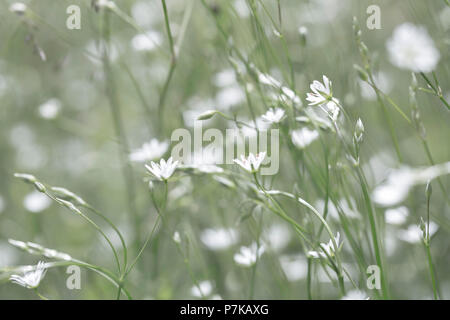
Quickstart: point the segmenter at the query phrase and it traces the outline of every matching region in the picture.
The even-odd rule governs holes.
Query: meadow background
[[[308,104],[305,98],[311,82],[326,75],[333,81],[333,90],[351,119],[342,123],[342,130],[352,135],[357,118],[361,118],[365,129],[360,161],[371,193],[395,168],[429,166],[430,159],[416,130],[382,97],[398,141],[399,157],[395,150],[386,118],[373,90],[362,83],[353,65],[363,65],[353,29],[353,16],[359,20],[363,40],[370,52],[374,73],[382,74],[379,86],[409,118],[411,112],[409,90],[412,74],[391,64],[385,45],[396,26],[406,22],[424,26],[440,52],[440,61],[435,71],[445,96],[450,94],[450,8],[445,1],[281,0],[281,28],[277,1],[167,0],[168,17],[175,45],[176,64],[167,86],[167,77],[173,60],[161,0],[115,1],[120,11],[108,11],[109,25],[105,27],[105,8],[96,12],[86,0],[55,0],[23,1],[34,15],[19,16],[7,10],[14,1],[0,0],[0,268],[36,264],[38,260],[52,261],[19,250],[8,243],[8,239],[34,242],[96,265],[116,271],[112,251],[95,230],[78,216],[54,202],[42,200],[32,186],[13,177],[15,172],[30,173],[48,185],[64,187],[77,194],[110,219],[124,235],[130,262],[156,222],[157,215],[148,186],[148,177],[143,164],[129,161],[128,154],[152,139],[168,142],[172,130],[191,127],[196,116],[207,109],[217,109],[241,119],[250,120],[252,110],[258,117],[273,105],[288,110],[287,131],[305,125],[294,120]],[[308,260],[312,264],[310,288],[313,299],[340,299],[339,290],[327,277],[320,262],[308,259],[293,229],[275,214],[248,200],[258,198],[241,180],[226,186],[209,174],[182,172],[169,185],[165,225],[159,229],[126,280],[126,287],[135,299],[168,299],[201,298],[193,287],[202,283],[207,298],[307,299]],[[329,192],[340,205],[358,250],[349,242],[341,219],[327,218],[334,232],[339,231],[344,240],[340,258],[359,288],[374,300],[381,297],[376,290],[367,290],[364,266],[375,264],[365,200],[339,143],[332,133],[324,132],[323,137],[301,150],[287,140],[282,140],[280,150],[280,170],[274,179],[265,179],[273,188],[299,194],[318,209],[324,200],[325,152],[329,155],[330,176]],[[386,206],[374,205],[379,224],[391,299],[431,299],[433,295],[426,252],[421,241],[404,241],[408,228],[426,218],[425,184],[411,187],[407,197],[393,207],[406,206],[410,214],[400,224],[390,225],[384,221]],[[439,227],[431,240],[431,251],[442,299],[450,297],[450,209],[446,190],[450,190],[449,176],[442,176],[442,189],[436,180],[432,182],[431,218]],[[428,147],[436,164],[450,161],[450,112],[436,96],[419,90],[417,99]],[[68,290],[66,286],[66,267],[49,269],[38,291],[51,299],[115,299],[117,288],[94,272],[82,268],[81,290]],[[249,72],[237,76],[234,67],[242,68],[239,53],[250,64],[292,89],[302,99],[302,105],[292,109],[269,98],[267,91],[259,92]],[[303,207],[287,199],[279,199],[292,218],[315,234],[314,242],[328,242],[326,231],[317,236],[320,226]],[[213,250],[201,239],[206,229],[233,228],[239,238],[223,250]],[[255,267],[245,268],[234,263],[234,254],[258,239],[268,244]],[[8,269],[1,269],[0,299],[36,299],[36,293],[8,282]],[[81,7],[81,30],[68,30],[66,8],[73,3]],[[381,30],[370,30],[366,27],[367,7],[374,4],[381,8]],[[100,220],[95,220],[110,237],[122,258],[119,240],[110,227]],[[215,116],[204,126],[224,129],[234,124]],[[110,37],[108,60],[103,59],[99,43],[106,33]],[[237,165],[227,165],[226,170],[244,173]],[[171,237],[176,230],[182,238],[179,246]],[[153,42],[135,36],[148,31]],[[427,88],[424,79],[417,74],[419,87]],[[155,183],[157,197],[161,197],[162,184]],[[345,278],[347,291],[354,286]]]

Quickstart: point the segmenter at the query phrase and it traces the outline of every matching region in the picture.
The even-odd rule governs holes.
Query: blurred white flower
[[[247,158],[245,158],[244,155],[241,155],[241,159],[234,159],[233,161],[247,171],[251,173],[256,172],[258,171],[260,166],[264,159],[266,154],[266,152],[260,152],[255,155],[251,152]]]
[[[234,69],[229,68],[231,69],[227,69],[223,70],[215,75],[213,79],[214,85],[221,88],[236,85],[236,77]]]
[[[400,225],[407,221],[406,220],[409,214],[409,212],[408,208],[404,206],[399,206],[401,207],[392,208],[385,211],[385,219],[386,223],[396,225]]]
[[[171,177],[175,170],[178,166],[178,161],[173,162],[173,158],[171,156],[167,161],[167,162],[163,159],[161,159],[159,164],[156,163],[152,161],[150,167],[149,165],[145,165],[146,169],[155,177],[159,180],[163,181],[167,180]]]
[[[381,206],[387,207],[396,205],[402,202],[408,195],[410,189],[415,185],[420,184],[424,184],[431,180],[443,175],[450,174],[450,162],[439,164],[431,167],[419,168],[411,168],[404,166],[392,171],[387,178],[386,181],[375,188],[372,194],[374,202]]]
[[[302,279],[306,277],[307,273],[307,262],[304,256],[300,255],[296,255],[292,256],[280,256],[280,263],[284,273],[289,281],[294,282]]]
[[[298,29],[299,34],[303,36],[306,36],[308,33],[308,28],[305,26],[300,26]]]
[[[181,242],[181,238],[180,235],[178,231],[175,231],[172,237],[173,241],[178,244],[182,243]]]
[[[312,91],[312,93],[307,93],[307,97],[306,100],[310,101],[309,105],[314,105],[312,106],[322,105],[331,102],[337,103],[337,99],[333,98],[332,87],[332,82],[323,74],[323,83],[319,82],[320,81],[315,80],[310,84],[310,88]]]
[[[309,145],[319,137],[319,133],[315,130],[311,130],[305,127],[301,129],[295,130],[291,132],[291,137],[293,144],[297,147],[301,149],[303,149]]]
[[[245,99],[245,94],[243,90],[238,86],[232,86],[221,89],[216,96],[215,101],[217,105],[220,110],[224,110],[226,111],[233,107],[242,103]]]
[[[351,290],[346,293],[346,295],[340,300],[369,300],[369,298],[366,293],[360,290]]]
[[[255,264],[259,257],[264,253],[265,249],[264,245],[260,243],[259,248],[257,243],[253,242],[249,247],[241,247],[239,252],[234,255],[234,261],[239,265],[246,267],[250,267]]]
[[[420,227],[417,225],[411,225],[405,230],[400,230],[396,233],[399,239],[412,244],[418,243],[422,241],[423,237],[422,231]],[[437,231],[439,227],[438,226],[437,224],[431,221],[429,227],[430,237],[434,235]]]
[[[14,283],[18,284],[26,288],[33,289],[38,287],[41,281],[44,277],[46,273],[45,263],[43,261],[39,261],[35,269],[35,270],[26,273],[22,276],[18,275],[11,275],[10,277],[10,281]]]
[[[391,63],[398,67],[416,72],[422,72],[426,73],[434,70],[440,58],[440,54],[429,35],[427,31],[424,27],[415,25],[410,23],[403,23],[395,29],[391,38],[387,42],[387,47],[390,57]]]
[[[159,23],[162,19],[162,15],[159,14],[159,8],[158,4],[154,2],[144,1],[134,1],[131,8],[131,14],[136,23],[143,28],[147,28],[151,26]]]
[[[233,229],[217,228],[219,229],[207,229],[201,232],[200,238],[202,242],[208,249],[213,250],[224,250],[235,244],[238,240],[238,233]]]
[[[19,15],[20,15],[24,14],[27,9],[27,7],[24,3],[18,2],[14,2],[16,3],[12,3],[9,8],[10,11]]]
[[[191,290],[191,294],[195,297],[201,298],[202,297],[207,297],[211,295],[213,288],[211,281],[205,280],[206,281],[201,281],[198,285],[192,287]]]
[[[278,251],[284,248],[288,245],[291,238],[290,229],[286,225],[282,224],[275,224],[271,225],[265,234],[264,239],[267,246],[276,251]]]
[[[50,206],[51,202],[51,200],[44,194],[36,190],[32,191],[32,192],[25,196],[23,203],[24,207],[29,211],[35,213],[40,212],[46,209]]]
[[[250,16],[250,10],[245,0],[235,0],[233,4],[233,6],[236,11],[241,18],[246,18]]]
[[[60,100],[56,98],[52,98],[41,105],[39,107],[39,113],[42,118],[47,119],[52,119],[56,118],[60,111],[62,105]]]
[[[160,33],[156,31],[150,30],[143,34],[139,34],[133,37],[131,41],[131,44],[134,50],[139,51],[151,51],[155,49],[161,45],[162,43],[162,39],[163,39]]]
[[[285,116],[285,112],[283,109],[279,108],[271,108],[263,115],[260,117],[265,121],[271,123],[279,123],[283,120]]]
[[[338,231],[334,239],[336,243],[337,247],[336,249],[335,247],[332,240],[331,240],[327,243],[321,243],[320,246],[321,251],[309,251],[307,255],[313,258],[318,258],[322,257],[323,258],[327,258],[327,255],[331,257],[333,257],[335,253],[339,248],[341,246],[340,241],[340,234]]]
[[[154,138],[148,143],[144,143],[141,148],[134,150],[129,156],[129,160],[136,162],[143,162],[153,160],[162,157],[168,149],[169,145],[167,142],[161,142]]]

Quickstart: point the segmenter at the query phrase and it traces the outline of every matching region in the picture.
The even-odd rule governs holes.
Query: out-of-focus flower
[[[241,159],[234,159],[233,161],[247,171],[251,173],[256,172],[258,171],[260,166],[264,159],[266,154],[265,152],[260,152],[255,155],[251,153],[249,155],[246,159],[243,154],[242,156],[241,154]]]
[[[301,149],[303,149],[309,145],[319,137],[319,133],[315,130],[311,130],[307,128],[303,128],[301,129],[295,130],[291,132],[291,137],[293,144],[297,147]]]
[[[280,250],[287,246],[289,243],[291,237],[290,230],[286,225],[282,224],[275,224],[270,226],[265,235],[264,240],[267,245],[267,247],[269,247],[274,250]]]
[[[387,42],[387,47],[389,54],[391,63],[400,68],[410,70],[414,72],[430,72],[434,70],[440,58],[440,54],[429,35],[427,31],[424,27],[415,25],[410,23],[403,23],[395,29],[391,38]]]
[[[233,4],[233,6],[236,11],[241,18],[246,18],[250,16],[250,10],[245,0],[235,0]]]
[[[161,142],[154,138],[148,143],[144,143],[141,148],[134,150],[129,156],[129,160],[136,162],[143,162],[153,160],[162,157],[168,149],[169,145],[167,142]]]
[[[180,235],[178,231],[175,231],[172,237],[173,241],[178,244],[182,243],[181,242],[181,238]]]
[[[412,244],[419,243],[423,238],[422,230],[421,230],[420,226],[416,225],[411,225],[405,230],[399,230],[397,233],[398,238],[404,241]],[[439,228],[437,224],[433,222],[430,222],[429,230],[430,236],[430,237],[435,234],[438,229]]]
[[[197,285],[192,287],[191,290],[191,294],[195,297],[201,298],[202,297],[207,297],[211,295],[213,288],[211,281],[205,280],[206,281],[202,281]]]
[[[280,262],[281,266],[288,280],[292,282],[300,280],[306,277],[307,273],[307,262],[304,256],[300,255],[293,256],[280,256]]]
[[[233,107],[242,103],[245,99],[245,93],[239,86],[235,85],[233,86],[227,87],[220,90],[217,94],[215,100],[217,105],[220,110],[222,110],[226,111]]]
[[[45,263],[43,261],[39,261],[34,271],[31,271],[26,273],[22,276],[18,275],[11,275],[10,277],[10,281],[14,283],[18,284],[26,288],[33,289],[37,288],[44,277],[46,273]]]
[[[401,207],[392,208],[385,211],[385,219],[386,223],[394,225],[400,225],[407,221],[406,220],[409,214],[409,212],[408,208],[404,206],[399,206]]]
[[[279,108],[270,108],[265,114],[261,116],[264,121],[271,123],[279,123],[283,120],[285,116],[285,112],[283,109]]]
[[[52,119],[56,118],[60,111],[61,107],[61,102],[59,99],[53,98],[40,105],[39,108],[39,114],[42,118],[47,119]]]
[[[16,3],[11,4],[9,8],[10,11],[19,15],[23,15],[27,9],[27,7],[24,3],[18,2],[14,2]]]
[[[259,257],[264,253],[265,249],[264,245],[260,244],[258,247],[258,244],[254,242],[248,247],[241,247],[239,252],[234,255],[234,261],[239,265],[246,267],[250,267],[255,264]]]
[[[233,229],[218,228],[220,229],[207,229],[201,232],[200,238],[202,242],[208,249],[213,250],[224,250],[235,244],[238,240],[238,233]]]
[[[159,180],[164,181],[168,180],[171,177],[178,165],[178,161],[173,161],[173,157],[170,157],[167,161],[167,162],[163,159],[161,159],[159,164],[156,163],[152,161],[150,167],[149,165],[145,165],[146,169],[155,177]]]
[[[35,213],[40,212],[46,209],[50,206],[51,202],[51,200],[44,194],[35,190],[28,194],[24,199],[23,204],[26,209],[31,212]]]
[[[340,234],[338,231],[336,235],[334,238],[337,248],[335,248],[335,247],[332,240],[331,240],[327,243],[321,243],[320,245],[321,251],[310,251],[309,250],[308,255],[313,258],[318,258],[322,257],[323,258],[327,258],[327,255],[331,257],[333,257],[334,256],[336,251],[338,251],[341,244],[340,243]]]
[[[151,30],[143,34],[139,34],[133,37],[131,41],[131,44],[134,50],[139,51],[152,51],[158,47],[162,44],[162,37],[160,33],[155,31]]]
[[[340,300],[369,300],[369,298],[366,293],[360,290],[351,290],[346,293],[346,295]]]
[[[373,77],[375,84],[382,92],[387,94],[391,91],[392,87],[392,81],[388,74],[384,72],[378,72],[373,75]],[[360,80],[359,81],[361,96],[365,99],[371,101],[376,100],[376,92],[367,82]]]
[[[387,207],[396,205],[402,202],[407,196],[411,188],[415,185],[420,184],[424,184],[431,180],[443,175],[450,174],[450,162],[424,168],[410,168],[405,166],[395,170],[390,173],[385,182],[376,187],[372,194],[374,202],[381,206]]]
[[[218,73],[214,76],[213,81],[215,86],[221,88],[236,85],[236,77],[234,69],[229,68],[231,69],[225,69]]]

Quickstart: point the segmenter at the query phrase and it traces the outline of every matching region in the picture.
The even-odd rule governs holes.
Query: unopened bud
[[[197,120],[207,120],[212,118],[218,111],[216,110],[207,110],[197,117]]]

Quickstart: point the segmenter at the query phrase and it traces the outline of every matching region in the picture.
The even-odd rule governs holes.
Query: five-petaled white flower
[[[310,103],[308,104],[314,106],[326,104],[328,102],[333,102],[337,104],[337,99],[333,98],[332,87],[332,82],[323,74],[323,84],[315,79],[310,86],[312,93],[307,93],[307,99]]]
[[[409,23],[403,23],[395,29],[391,38],[387,42],[387,47],[389,54],[391,63],[400,68],[410,70],[414,72],[430,72],[434,70],[440,58],[440,54],[433,41],[424,27],[419,26]]]
[[[259,247],[256,243],[252,243],[249,247],[241,247],[239,252],[234,255],[234,261],[238,264],[245,267],[249,267],[255,264],[258,258],[264,253],[265,249],[264,245],[260,244]]]
[[[271,123],[279,123],[283,120],[285,116],[285,112],[283,109],[279,108],[270,108],[265,114],[261,116],[264,121]]]
[[[146,169],[159,180],[164,181],[168,180],[171,177],[178,165],[178,161],[173,161],[173,157],[170,157],[167,161],[167,162],[163,159],[160,160],[160,164],[158,164],[152,161],[151,166],[147,165],[145,165]]]
[[[160,142],[154,138],[148,143],[144,143],[141,148],[134,150],[129,156],[129,160],[136,162],[143,162],[153,160],[162,157],[167,150],[169,146],[167,142]]]
[[[40,282],[44,277],[46,273],[45,263],[43,261],[39,261],[37,265],[33,271],[26,272],[23,276],[15,275],[11,275],[10,277],[10,281],[14,283],[18,284],[26,288],[33,289],[37,288],[39,286]]]
[[[332,240],[331,240],[327,243],[321,243],[320,246],[321,251],[310,251],[309,250],[308,255],[313,258],[318,258],[323,257],[321,258],[333,257],[336,251],[339,250],[340,245],[339,240],[340,242],[340,235],[338,231],[337,234],[334,239],[337,247],[336,249],[335,247]]]
[[[234,159],[233,161],[239,165],[247,171],[251,173],[257,172],[258,171],[260,166],[264,159],[266,154],[266,152],[261,152],[255,155],[251,153],[249,155],[246,159],[243,154],[242,156],[241,154],[241,159]]]

